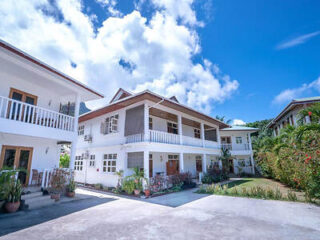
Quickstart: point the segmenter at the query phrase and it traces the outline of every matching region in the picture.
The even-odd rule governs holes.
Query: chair
[[[32,169],[32,174],[31,185],[35,185],[34,184],[35,181],[35,184],[38,184],[39,179],[39,175],[38,170],[34,169]]]

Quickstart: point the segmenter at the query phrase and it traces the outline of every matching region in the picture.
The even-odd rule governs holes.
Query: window
[[[168,122],[167,123],[167,129],[168,133],[178,134],[178,128],[176,123]]]
[[[195,138],[199,138],[200,139],[201,138],[200,129],[198,129],[194,128],[194,136]]]
[[[95,155],[90,155],[89,167],[95,167]]]
[[[108,117],[105,120],[101,125],[101,133],[105,135],[107,134],[114,133],[118,132],[118,122],[119,116],[117,113],[116,115]]]
[[[82,156],[76,156],[75,159],[74,170],[78,171],[82,171],[83,169],[83,160]]]
[[[236,143],[238,144],[242,144],[242,137],[236,137]]]
[[[137,167],[141,169],[142,168],[144,168],[144,153],[142,152],[129,152],[127,156],[127,167],[129,168],[133,168]]]
[[[238,166],[241,167],[245,167],[245,160],[243,159],[238,159]]]
[[[168,155],[168,160],[178,160],[179,158],[179,156],[177,155]]]
[[[149,130],[152,130],[153,128],[153,120],[150,116],[149,118]]]
[[[116,166],[117,154],[104,154],[103,165],[103,172],[107,172],[112,173],[116,172]]]
[[[83,135],[84,135],[84,125],[80,125],[78,128],[78,136]]]

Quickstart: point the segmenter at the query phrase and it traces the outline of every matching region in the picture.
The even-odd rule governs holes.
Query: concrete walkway
[[[19,220],[17,218],[0,219],[1,230],[11,226],[11,233],[4,236],[0,239],[74,239],[78,240],[85,239],[291,239],[319,239],[320,233],[320,208],[309,204],[241,198],[207,195],[194,196],[193,201],[181,205],[182,201],[176,199],[182,198],[181,192],[167,195],[167,200],[176,207],[161,205],[153,201],[157,199],[143,200],[137,200],[119,197],[107,194],[78,189],[79,193],[90,195],[90,199],[55,205],[51,211],[37,210],[37,214],[28,211],[23,220],[27,226],[21,230],[13,228]],[[64,213],[33,226],[28,226],[28,222],[35,218],[56,213]],[[192,191],[183,192],[191,200]]]

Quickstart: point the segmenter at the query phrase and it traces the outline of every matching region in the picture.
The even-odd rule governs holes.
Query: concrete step
[[[35,192],[27,194],[22,195],[21,198],[22,199],[28,201],[26,200],[33,198],[40,197],[44,194],[40,191],[36,192]]]
[[[50,195],[46,195],[46,196],[37,197],[29,199],[26,202],[26,204],[28,204],[30,210],[40,208],[46,206],[53,205],[55,202],[55,200],[50,198]]]

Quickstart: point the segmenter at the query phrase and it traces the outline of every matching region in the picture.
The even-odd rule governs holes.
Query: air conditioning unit
[[[92,136],[90,135],[85,135],[84,137],[84,141],[91,142],[92,142]]]

